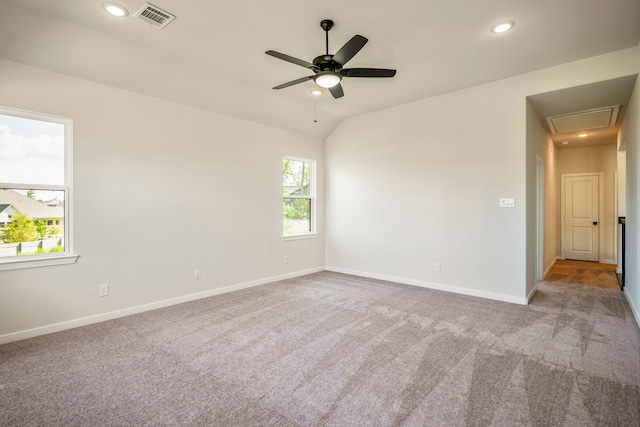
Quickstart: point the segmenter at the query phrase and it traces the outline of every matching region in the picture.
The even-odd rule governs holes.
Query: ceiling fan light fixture
[[[326,53],[314,58],[311,63],[273,50],[267,50],[265,54],[311,70],[314,74],[272,87],[277,90],[307,82],[312,78],[318,87],[328,89],[333,98],[337,99],[344,96],[344,92],[340,83],[343,77],[369,78],[394,77],[396,73],[394,69],[362,68],[344,69],[345,64],[362,49],[369,40],[365,37],[356,34],[332,56],[329,52],[328,34],[333,25],[333,21],[326,19],[321,22],[321,27],[325,31]]]
[[[341,82],[342,76],[332,71],[324,71],[319,73],[314,77],[314,81],[320,86],[324,88],[330,88],[335,86]]]

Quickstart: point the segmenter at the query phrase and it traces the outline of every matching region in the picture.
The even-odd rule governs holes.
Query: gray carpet
[[[0,346],[0,426],[210,425],[215,426],[557,426],[640,426],[640,333],[622,293],[615,290],[545,282],[528,307],[328,272],[323,272],[32,339]]]

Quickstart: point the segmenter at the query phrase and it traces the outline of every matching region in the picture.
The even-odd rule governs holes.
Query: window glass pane
[[[64,128],[63,124],[0,114],[0,182],[20,184],[64,185]]]
[[[310,163],[307,162],[289,159],[283,159],[283,195],[310,195]]]
[[[298,199],[284,198],[283,205],[284,216],[283,227],[284,235],[307,233],[311,232],[311,199]]]
[[[65,210],[64,206],[65,192],[61,190],[24,190],[5,188],[0,188],[0,258],[60,252],[64,252],[64,220]]]

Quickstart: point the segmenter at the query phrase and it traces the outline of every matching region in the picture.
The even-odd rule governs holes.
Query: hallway
[[[567,260],[558,260],[545,279],[545,281],[560,284],[579,284],[593,286],[610,289],[620,290],[620,288],[616,274],[616,265],[590,262]]]

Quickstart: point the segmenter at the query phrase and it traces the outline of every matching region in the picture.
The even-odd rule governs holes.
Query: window
[[[72,120],[64,118],[0,107],[0,224],[0,270],[51,265],[75,262],[77,256],[72,255],[71,226],[71,174]]]
[[[315,162],[311,160],[295,158],[283,158],[282,178],[283,194],[283,236],[286,237],[312,235],[315,233],[315,199],[314,174]]]

